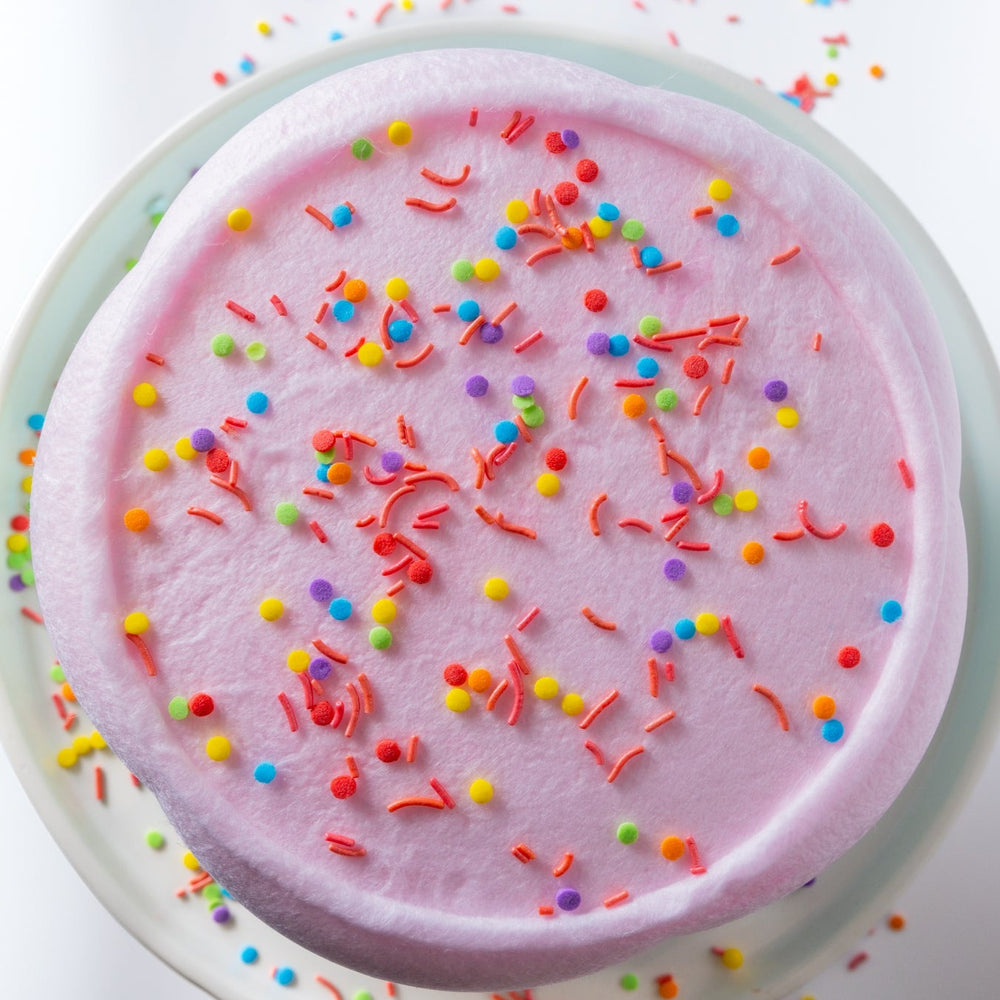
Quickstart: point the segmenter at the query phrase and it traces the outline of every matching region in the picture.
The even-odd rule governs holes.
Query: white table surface
[[[803,71],[820,88],[825,73],[836,72],[842,81],[831,97],[820,100],[812,115],[871,165],[897,191],[944,252],[977,309],[996,352],[1000,342],[993,292],[997,281],[992,236],[1000,230],[1000,132],[995,128],[994,71],[1000,28],[1000,6],[969,0],[943,4],[926,0],[528,0],[506,5],[497,0],[456,0],[443,12],[439,0],[414,0],[410,13],[394,2],[382,25],[501,16],[573,21],[669,41],[668,31],[689,51],[705,55],[776,90],[787,90]],[[332,30],[350,36],[380,30],[372,21],[383,0],[254,0],[87,0],[0,1],[0,344],[48,260],[101,194],[152,141],[219,93],[211,73],[221,68],[238,87],[240,59],[248,53],[262,70],[329,44]],[[943,840],[893,906],[908,922],[900,934],[880,924],[838,963],[796,994],[793,998],[909,1000],[946,996],[974,1000],[1000,995],[995,966],[1000,867],[995,862],[995,831],[1000,824],[1000,748],[994,746],[975,789]],[[23,793],[5,755],[0,754],[0,995],[30,1000],[70,996],[90,1000],[203,1000],[206,996],[144,950],[103,909],[62,856]],[[832,60],[820,36],[845,33],[849,41]],[[861,950],[871,957],[852,972],[846,961]],[[263,18],[275,27],[271,37],[260,36],[254,25]],[[881,81],[868,74],[874,62],[886,68]]]

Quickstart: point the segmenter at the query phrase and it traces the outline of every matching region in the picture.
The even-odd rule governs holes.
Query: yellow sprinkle
[[[378,623],[383,624],[387,624],[391,622],[396,618],[397,610],[395,603],[390,598],[384,598],[375,602],[371,611],[373,619]]]
[[[829,696],[824,695],[816,697],[812,704],[812,709],[815,716],[819,719],[831,719],[835,715],[836,707],[834,699]]]
[[[664,858],[671,861],[675,861],[679,859],[683,856],[685,848],[684,842],[680,837],[671,835],[663,839],[660,846],[661,853]]]
[[[22,479],[20,485],[22,491],[26,493],[30,493],[32,488],[33,481],[33,477],[29,475]]]
[[[177,440],[174,447],[176,455],[180,458],[188,461],[197,457],[198,453],[191,444],[189,437],[185,436]]]
[[[92,749],[97,750],[105,749],[107,747],[107,743],[98,731],[94,730],[89,735],[88,739]]]
[[[498,577],[493,577],[486,580],[483,587],[484,593],[487,597],[493,600],[498,601],[505,599],[508,595],[509,591],[509,585],[505,579]]]
[[[89,736],[81,735],[74,738],[72,742],[72,748],[79,758],[90,753],[93,749]]]
[[[394,277],[387,282],[385,287],[385,291],[388,297],[395,301],[400,301],[406,298],[409,292],[408,284],[405,280],[399,277]]]
[[[147,407],[151,406],[156,402],[157,396],[155,387],[149,383],[144,382],[135,386],[133,390],[133,399],[136,404],[142,407]]]
[[[184,867],[192,871],[200,870],[201,867],[197,859],[193,853],[189,850],[184,853],[182,860]]]
[[[718,201],[725,201],[732,195],[732,187],[727,181],[721,178],[715,178],[708,184],[708,196],[712,199]]]
[[[833,72],[828,72],[824,78],[824,82],[827,86],[834,87],[839,84],[839,76]]]
[[[69,768],[73,766],[77,763],[78,756],[72,747],[64,747],[57,752],[56,759],[57,763],[64,768]]]
[[[23,552],[28,548],[28,540],[26,536],[19,533],[8,536],[7,541],[7,547],[10,552],[18,553]]]
[[[588,226],[593,236],[597,239],[603,239],[607,237],[611,234],[613,227],[612,222],[595,215],[589,221]]]
[[[240,232],[247,230],[251,225],[252,219],[251,213],[246,208],[238,207],[229,212],[227,216],[227,223],[230,228],[235,231]]]
[[[720,629],[720,623],[718,618],[715,614],[704,612],[697,615],[695,622],[695,628],[700,634],[707,635],[713,635]]]
[[[493,788],[490,782],[485,779],[480,778],[474,780],[470,785],[469,790],[469,794],[472,801],[478,804],[484,804],[489,802],[493,796]]]
[[[207,742],[205,749],[208,757],[214,761],[220,762],[225,760],[229,757],[231,750],[229,740],[221,736],[211,737]]]
[[[146,632],[149,627],[149,621],[146,615],[141,612],[133,612],[126,616],[124,620],[124,628],[126,633],[134,635],[138,635]]]
[[[377,343],[369,341],[363,344],[357,352],[357,357],[360,363],[365,366],[370,367],[376,366],[381,362],[383,355],[382,347]]]
[[[562,711],[569,716],[574,716],[579,714],[583,711],[584,703],[582,696],[576,693],[571,692],[563,697],[561,705]]]
[[[763,560],[765,551],[762,545],[755,541],[749,541],[743,547],[741,553],[744,560],[751,565],[757,565]]]
[[[776,411],[775,418],[780,425],[786,428],[794,428],[798,423],[799,418],[797,411],[789,407],[782,407]]]
[[[286,662],[289,669],[296,673],[302,673],[307,670],[310,663],[310,656],[307,651],[300,649],[294,649],[287,655]]]
[[[469,673],[467,684],[474,692],[484,692],[489,688],[492,682],[492,677],[490,671],[484,668],[476,668]]]
[[[733,498],[735,507],[741,511],[751,511],[756,508],[758,501],[757,494],[752,490],[746,489],[736,492]]]
[[[726,948],[721,956],[721,960],[724,966],[732,970],[739,969],[743,964],[744,960],[742,952],[736,948]]]
[[[524,222],[529,214],[529,207],[525,202],[519,199],[508,201],[505,212],[507,220],[515,225]]]
[[[343,485],[350,481],[352,474],[352,469],[347,463],[341,462],[332,463],[327,472],[327,478],[330,483],[336,485]],[[372,345],[377,347],[379,345]]]
[[[148,514],[143,508],[132,508],[125,512],[123,519],[125,527],[132,532],[142,532],[150,525],[150,519]]]
[[[147,450],[143,457],[143,462],[146,468],[151,471],[158,472],[164,470],[169,465],[169,458],[166,452],[161,449],[155,448]]]
[[[394,121],[387,127],[387,135],[391,143],[398,146],[402,146],[406,145],[411,141],[413,134],[412,127],[407,123],[403,121]]]
[[[268,22],[261,20],[256,23],[255,27],[258,32],[263,35],[269,35],[272,29]]]
[[[267,598],[261,602],[258,609],[261,617],[266,620],[272,622],[281,618],[284,610],[282,601],[276,598]]]
[[[555,697],[558,693],[558,683],[556,679],[551,677],[546,676],[536,679],[534,686],[534,692],[537,697],[543,700],[549,700]]]
[[[474,272],[477,278],[483,281],[488,282],[492,281],[500,275],[500,266],[493,258],[482,258],[475,263],[474,268]]]
[[[646,407],[645,399],[640,394],[631,393],[624,397],[622,404],[622,409],[626,417],[633,419],[637,418],[645,411]]]
[[[464,688],[456,687],[451,687],[448,691],[445,698],[445,704],[451,711],[459,713],[464,712],[470,707],[471,701],[470,695]]]
[[[554,496],[559,492],[560,486],[560,482],[559,478],[555,473],[547,472],[539,475],[536,480],[536,488],[539,493],[544,496]]]
[[[755,469],[760,470],[768,467],[770,460],[770,453],[766,448],[758,446],[750,449],[747,455],[747,460],[749,466]]]

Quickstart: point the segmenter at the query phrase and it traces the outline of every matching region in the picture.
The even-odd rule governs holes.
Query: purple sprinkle
[[[212,430],[207,428],[197,428],[190,436],[190,442],[193,449],[197,452],[203,453],[208,451],[214,446],[216,438]]]
[[[25,590],[26,586],[21,579],[20,575],[15,575],[10,578],[9,583],[10,589],[15,592],[19,592]]]
[[[589,353],[596,356],[607,353],[609,346],[610,339],[607,333],[601,332],[593,332],[587,338],[586,346]]]
[[[220,924],[227,923],[230,919],[231,916],[230,911],[226,905],[219,905],[212,910],[211,914],[213,921]]]
[[[662,629],[658,629],[653,632],[650,638],[649,643],[651,649],[658,653],[665,653],[671,648],[673,641],[672,635],[668,630]]]
[[[334,588],[330,582],[321,578],[316,578],[309,584],[309,593],[312,598],[318,602],[323,603],[327,603],[332,599],[334,592]]]
[[[394,451],[385,451],[381,457],[381,466],[383,471],[391,473],[399,471],[403,467],[404,461],[404,457],[401,453]]]
[[[512,379],[510,387],[513,395],[520,396],[529,396],[533,394],[535,387],[535,381],[531,376],[525,375],[518,375]]]
[[[787,384],[783,380],[774,379],[766,382],[763,388],[763,395],[769,400],[773,402],[780,402],[787,398],[788,392]]]
[[[485,376],[477,374],[469,377],[466,381],[465,386],[465,390],[468,395],[475,398],[484,396],[488,392],[489,382]]]
[[[687,504],[693,498],[694,490],[690,483],[681,481],[674,484],[672,488],[671,493],[673,500],[679,504]]]
[[[504,332],[502,326],[498,324],[494,324],[486,322],[480,328],[480,334],[481,340],[485,343],[491,344],[499,342],[503,338]]]
[[[577,909],[580,905],[582,900],[581,895],[577,890],[570,888],[563,888],[558,891],[555,898],[556,903],[559,908],[565,911],[572,911]]]
[[[682,560],[675,558],[670,558],[664,564],[663,571],[666,578],[673,581],[678,581],[682,579],[686,572],[686,565]]]
[[[568,149],[574,149],[578,147],[580,140],[578,133],[576,131],[569,129],[562,130],[561,137],[563,142]]]
[[[311,661],[308,670],[311,677],[321,681],[327,678],[330,674],[332,670],[332,664],[327,658],[316,658]]]

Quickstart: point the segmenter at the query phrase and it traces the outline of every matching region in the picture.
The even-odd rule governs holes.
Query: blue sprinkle
[[[332,463],[322,463],[317,466],[315,475],[317,480],[324,483],[328,483],[329,482],[327,473]]]
[[[686,618],[681,618],[675,624],[674,631],[677,637],[683,640],[691,639],[695,635],[696,631],[694,622],[690,619]]]
[[[345,204],[340,204],[335,207],[331,214],[331,220],[336,227],[343,227],[349,225],[352,220],[352,214],[350,208]]]
[[[658,267],[663,261],[663,254],[656,246],[646,246],[640,252],[640,259],[643,266],[649,268]]]
[[[343,621],[350,617],[353,609],[351,603],[347,598],[339,597],[333,600],[329,606],[329,614],[336,620]]]
[[[511,443],[517,439],[520,431],[514,421],[504,420],[497,423],[494,427],[494,433],[498,442],[505,444]]]
[[[480,314],[480,306],[476,301],[469,299],[462,301],[457,307],[456,312],[459,318],[465,322],[471,322],[478,318]]]
[[[267,410],[269,402],[267,395],[259,391],[253,391],[246,397],[246,406],[249,411],[256,414],[261,414]]]
[[[606,202],[601,202],[597,208],[597,214],[600,219],[607,221],[614,221],[618,219],[620,215],[620,211],[618,207],[612,203]]]
[[[797,107],[801,107],[801,101],[799,97],[791,93],[785,92],[779,92],[779,96],[787,101]]]
[[[294,982],[295,978],[294,970],[289,967],[281,967],[276,970],[274,976],[275,980],[282,986],[289,986]]]
[[[616,357],[622,356],[628,353],[630,346],[628,338],[623,333],[613,334],[609,339],[608,344],[608,353]]]
[[[720,234],[726,237],[730,237],[734,235],[738,232],[740,227],[739,222],[736,217],[730,214],[724,214],[719,216],[716,223],[716,227]]]
[[[244,58],[239,63],[239,68],[243,73],[248,75],[252,73],[255,67],[253,61],[248,58]]]
[[[844,731],[844,725],[836,718],[825,721],[821,730],[823,738],[828,742],[833,743],[837,742],[843,737]]]
[[[258,960],[259,956],[259,952],[255,947],[248,945],[243,948],[240,954],[241,961],[245,964],[252,964]]]
[[[403,343],[409,340],[413,329],[413,324],[409,320],[403,319],[397,319],[388,324],[388,333],[391,340],[398,343]]]
[[[338,30],[332,30],[329,35],[329,41],[337,41],[345,38],[342,32]]]
[[[902,616],[903,610],[901,604],[895,600],[886,600],[881,607],[881,616],[882,620],[888,623],[892,623],[898,620]]]
[[[254,770],[254,777],[257,782],[265,784],[271,783],[274,779],[276,775],[276,768],[273,763],[264,761],[258,764]]]
[[[39,431],[42,429],[44,422],[44,414],[36,413],[29,416],[27,423],[29,428],[35,431]]]
[[[354,314],[354,304],[345,299],[336,302],[333,307],[333,314],[336,320],[343,322],[351,320]]]
[[[498,248],[504,250],[510,250],[516,245],[517,239],[517,234],[515,230],[507,225],[499,229],[495,236],[495,243]]]
[[[643,357],[638,360],[636,364],[637,374],[642,378],[653,378],[659,373],[659,364],[653,357]]]

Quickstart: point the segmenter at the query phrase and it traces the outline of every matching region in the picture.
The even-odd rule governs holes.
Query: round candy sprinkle
[[[541,495],[549,497],[556,495],[559,491],[560,487],[560,481],[558,476],[553,473],[549,472],[540,474],[536,480],[536,489]]]
[[[675,558],[670,558],[664,563],[663,570],[663,574],[668,580],[677,581],[682,580],[686,573],[686,565],[681,559]]]
[[[561,138],[566,147],[570,149],[574,149],[578,147],[580,140],[578,133],[574,130],[570,129],[564,129],[561,133]]]
[[[460,302],[456,309],[456,313],[461,320],[465,322],[471,322],[477,319],[481,312],[479,305],[475,300],[467,299]]]
[[[502,250],[509,250],[515,247],[517,240],[517,234],[515,230],[507,225],[497,230],[494,239],[495,245]]]
[[[631,241],[636,241],[642,238],[645,232],[643,224],[638,219],[630,219],[622,224],[621,233],[624,238]]]
[[[681,481],[674,484],[671,489],[671,495],[673,500],[679,504],[688,504],[694,495],[694,491],[693,487],[689,482]]]
[[[381,761],[385,763],[392,763],[398,761],[402,754],[401,748],[397,742],[391,739],[383,739],[376,744],[375,751],[376,757]]]
[[[246,345],[245,352],[249,360],[256,362],[262,360],[266,355],[267,351],[266,347],[262,342],[254,341]]]
[[[357,278],[352,278],[345,282],[342,290],[344,299],[352,303],[357,303],[363,301],[367,295],[367,285],[364,280]]]
[[[149,830],[145,835],[145,841],[148,846],[154,850],[158,850],[163,848],[166,842],[164,835],[159,830]]]
[[[301,673],[307,670],[310,662],[310,655],[304,650],[301,649],[291,650],[286,659],[287,666],[295,673]]]
[[[207,756],[214,761],[219,762],[225,761],[230,755],[231,749],[229,741],[225,737],[217,736],[209,739],[206,744],[205,749]]]
[[[624,397],[622,401],[622,409],[625,416],[631,419],[635,419],[645,413],[646,405],[645,399],[639,394],[631,393]]]
[[[615,357],[623,356],[628,353],[630,346],[628,338],[623,333],[617,333],[610,336],[608,344],[608,353]]]
[[[567,147],[559,131],[549,131],[545,136],[543,141],[547,151],[554,154],[558,154],[564,152]]]
[[[694,622],[687,618],[681,618],[675,623],[674,632],[679,639],[686,640],[692,639],[696,632],[696,627]]]
[[[755,446],[748,451],[747,456],[747,461],[749,466],[755,469],[760,470],[767,468],[770,461],[770,453],[765,447]]]
[[[155,388],[149,383],[143,383],[137,384],[133,390],[133,399],[136,404],[142,407],[150,407],[156,402],[157,396]]]
[[[406,298],[409,293],[409,287],[406,281],[402,278],[397,276],[390,279],[385,286],[385,292],[388,297],[395,301],[400,301]]]
[[[357,782],[351,775],[338,775],[331,780],[330,787],[331,792],[335,798],[343,800],[349,798],[354,795],[357,789]]]
[[[199,692],[190,698],[188,704],[191,713],[197,717],[206,717],[214,711],[214,701],[211,696],[204,692]]]
[[[70,747],[65,747],[60,749],[56,755],[56,760],[59,765],[64,768],[69,768],[74,766],[77,762],[78,756],[74,750]]]
[[[331,211],[331,220],[336,228],[341,228],[350,224],[352,220],[352,214],[350,208],[345,204],[339,204]]]
[[[884,522],[882,522],[873,526],[870,531],[869,536],[872,543],[878,547],[887,547],[893,544],[895,537],[894,531],[890,525]]]
[[[726,948],[723,952],[720,958],[724,967],[734,970],[739,969],[743,964],[744,960],[742,952],[736,948]]]
[[[227,333],[221,333],[214,335],[210,342],[210,348],[213,354],[218,357],[225,357],[233,352],[235,344],[234,339]]]
[[[715,178],[708,184],[708,195],[712,200],[723,201],[728,199],[732,192],[731,184],[722,178]]]
[[[314,705],[309,711],[311,721],[318,726],[325,726],[330,725],[333,719],[334,712],[333,707],[328,700],[322,700]]]
[[[893,623],[899,619],[902,615],[903,611],[901,604],[895,600],[887,600],[882,604],[880,612],[882,620],[888,623]]]
[[[611,222],[596,215],[587,222],[593,236],[598,239],[603,239],[607,237],[611,234],[613,228]]]
[[[260,615],[264,620],[272,622],[276,621],[282,617],[284,609],[283,603],[278,598],[267,598],[261,602],[258,609]]]
[[[479,329],[480,339],[485,343],[491,344],[499,342],[503,337],[504,333],[502,325],[489,323],[482,323]]]
[[[397,120],[391,123],[387,129],[387,136],[390,142],[398,146],[406,145],[411,141],[413,133],[412,128],[407,122]]]
[[[229,921],[231,917],[231,913],[228,907],[220,904],[212,909],[211,912],[213,921],[217,923],[225,923]]]
[[[558,683],[556,679],[551,677],[546,676],[538,678],[535,682],[533,689],[536,696],[542,700],[549,700],[555,697],[558,693]]]
[[[850,646],[844,646],[838,652],[837,657],[837,661],[840,666],[846,669],[850,669],[857,666],[861,660],[861,656],[860,652],[856,647]]]
[[[581,713],[584,707],[583,697],[576,693],[572,692],[564,696],[561,703],[561,709],[566,715],[575,716]]]
[[[764,559],[764,549],[762,545],[755,541],[749,541],[742,547],[741,554],[744,561],[750,565],[757,565]]]
[[[470,397],[477,398],[484,396],[487,392],[489,387],[489,383],[485,376],[477,374],[469,377],[465,383],[465,391]]]
[[[497,441],[504,444],[508,444],[516,440],[519,435],[519,430],[515,422],[508,420],[503,420],[494,425],[494,434]]]
[[[327,481],[335,485],[343,485],[350,481],[352,477],[352,471],[350,466],[344,462],[332,463],[327,471]]]
[[[529,396],[534,392],[535,386],[535,381],[530,375],[518,375],[511,380],[510,387],[510,391],[517,396]]]
[[[678,401],[678,396],[675,390],[668,388],[664,388],[657,391],[654,398],[654,402],[659,409],[665,411],[670,411],[675,407]]]
[[[545,464],[549,469],[555,472],[561,471],[567,465],[567,456],[565,451],[560,448],[550,448],[546,453],[544,458]]]
[[[44,422],[44,414],[38,413],[33,413],[27,419],[27,426],[32,430],[39,431],[43,428]]]
[[[334,589],[331,583],[325,579],[321,578],[316,578],[311,581],[309,587],[309,594],[312,599],[321,603],[326,603],[332,600]]]
[[[230,211],[227,216],[227,224],[232,231],[241,232],[245,231],[251,226],[252,220],[252,215],[245,207],[237,207]]]
[[[267,395],[260,391],[252,391],[246,398],[246,405],[248,410],[255,414],[259,414],[263,413],[267,410],[269,401]]]
[[[170,699],[167,707],[169,716],[178,721],[184,720],[188,715],[190,711],[187,700],[180,696]]]
[[[372,342],[365,342],[359,349],[356,356],[362,365],[368,367],[373,367],[379,364],[383,357],[383,349],[378,343]]]
[[[331,661],[323,657],[318,657],[310,661],[308,671],[310,676],[315,679],[321,681],[329,677],[332,671],[332,665]]]
[[[338,301],[334,304],[332,312],[335,319],[339,322],[348,322],[353,318],[355,311],[354,304],[348,300],[344,299]]]
[[[494,793],[492,784],[485,779],[479,778],[473,781],[469,787],[469,795],[473,802],[480,804],[487,804],[492,798]]]
[[[668,630],[662,629],[657,629],[651,634],[649,642],[650,648],[659,653],[665,653],[671,648],[673,641],[672,635]]]
[[[372,607],[371,612],[373,618],[377,623],[384,624],[389,624],[395,619],[397,612],[396,604],[389,598],[383,598],[375,602]]]
[[[298,512],[297,508],[293,503],[285,501],[277,504],[274,511],[276,521],[283,525],[289,526],[295,523],[298,517]]]
[[[678,860],[683,856],[685,848],[684,842],[680,837],[671,835],[666,837],[661,841],[660,848],[661,855],[666,859],[672,861]]]
[[[832,718],[825,722],[822,727],[821,732],[823,739],[831,743],[836,743],[843,737],[844,731],[843,725],[839,720]]]
[[[386,650],[392,645],[392,634],[389,629],[382,625],[377,625],[370,630],[369,635],[369,642],[374,649],[381,650]]]
[[[492,682],[492,676],[489,670],[481,667],[472,670],[468,676],[468,684],[471,689],[476,692],[481,693],[489,689]]]
[[[719,233],[725,237],[730,237],[738,233],[740,226],[739,222],[736,217],[730,214],[724,214],[719,216],[716,222],[716,227]]]
[[[640,261],[644,267],[651,268],[659,266],[663,260],[663,255],[659,248],[652,246],[646,246],[640,252]]]
[[[123,519],[126,528],[132,532],[142,532],[150,525],[150,519],[148,514],[143,508],[133,508],[125,512]]]
[[[626,821],[620,824],[616,831],[616,835],[619,842],[623,844],[633,844],[638,838],[638,829],[635,823]]]
[[[509,588],[507,581],[499,577],[491,577],[485,581],[483,589],[485,595],[492,600],[499,601],[504,599],[508,596]]]
[[[731,495],[724,493],[719,493],[712,501],[713,512],[722,516],[728,516],[734,510],[734,502]]]
[[[783,407],[776,411],[775,418],[780,425],[786,428],[794,428],[798,423],[798,415],[797,411],[789,407]]]
[[[608,305],[608,296],[603,290],[596,288],[591,288],[586,291],[584,295],[584,304],[587,309],[592,312],[600,312]]]
[[[576,890],[568,887],[560,889],[556,894],[555,899],[556,904],[561,910],[569,912],[576,910],[581,904],[582,899],[580,893]]]
[[[195,871],[200,870],[201,866],[197,859],[191,851],[186,851],[182,857],[182,863],[184,867],[191,871]]]
[[[157,472],[161,471],[167,467],[169,463],[169,459],[166,453],[161,449],[154,448],[146,451],[143,457],[143,463],[146,468],[151,471]]]
[[[812,710],[814,715],[819,719],[825,720],[830,719],[834,716],[836,709],[835,701],[831,696],[821,695],[814,699],[812,703]]]
[[[586,346],[589,353],[593,355],[597,356],[607,353],[609,345],[609,336],[603,332],[593,332],[587,336]]]
[[[788,396],[788,386],[784,381],[777,379],[773,379],[766,382],[763,387],[763,395],[769,400],[773,402],[781,402]]]
[[[642,357],[636,363],[637,374],[642,378],[653,378],[659,373],[659,364],[654,358],[648,357]]]
[[[757,496],[755,492],[747,489],[738,491],[733,498],[733,502],[736,508],[741,511],[746,512],[752,511],[756,508],[758,500]]]
[[[637,976],[633,973],[627,973],[622,975],[619,981],[619,984],[623,990],[629,991],[633,991],[638,988],[639,980]]]
[[[147,631],[150,623],[146,615],[141,612],[131,612],[124,620],[123,625],[126,633],[132,635],[139,635]]]
[[[404,344],[409,340],[413,330],[413,324],[407,319],[394,319],[389,325],[389,338],[393,343],[400,344]]]
[[[459,663],[450,663],[444,668],[443,675],[445,682],[454,687],[460,687],[465,684],[468,678],[468,673],[463,665]]]
[[[597,215],[603,220],[611,222],[617,220],[620,214],[619,208],[614,204],[607,202],[601,202],[597,207]]]
[[[420,585],[428,583],[431,579],[433,575],[433,570],[431,565],[427,560],[419,559],[411,563],[407,569],[407,576],[413,582]]]
[[[707,359],[700,355],[694,354],[684,359],[682,366],[684,372],[689,378],[696,379],[700,379],[708,372],[709,366]]]
[[[553,194],[556,201],[563,206],[568,206],[574,203],[577,199],[579,195],[579,190],[576,184],[570,181],[565,181],[557,183],[553,190]]]
[[[534,395],[513,395],[511,402],[516,409],[525,410],[535,406]]]
[[[475,263],[474,268],[475,276],[482,281],[488,282],[492,281],[500,275],[500,267],[498,263],[491,258],[482,258]]]
[[[259,956],[258,950],[252,946],[245,946],[240,953],[240,960],[245,964],[252,964],[258,960]]]
[[[719,631],[720,625],[718,617],[712,613],[705,612],[698,614],[695,620],[695,627],[698,633],[705,635],[712,635]]]
[[[215,444],[215,434],[211,429],[202,427],[195,430],[190,436],[190,442],[193,449],[199,453],[204,453],[209,451]]]
[[[580,160],[577,164],[575,170],[576,175],[579,180],[584,183],[590,183],[597,179],[599,168],[595,161],[586,158]]]
[[[458,687],[452,687],[447,692],[445,698],[446,707],[453,712],[459,713],[464,712],[471,706],[471,699],[469,694],[464,688]]]
[[[352,155],[356,158],[363,161],[369,159],[372,155],[374,151],[374,147],[370,140],[366,138],[358,138],[352,142],[351,147]]]
[[[256,781],[263,784],[268,784],[272,782],[276,776],[276,768],[274,764],[270,762],[261,762],[256,765],[253,774]]]

